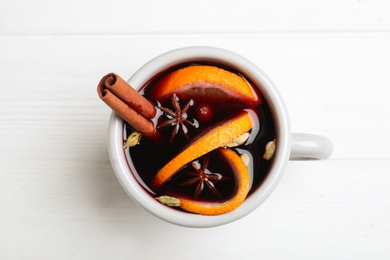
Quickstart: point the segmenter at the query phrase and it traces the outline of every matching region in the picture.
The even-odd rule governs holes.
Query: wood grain
[[[292,2],[283,0],[265,1],[247,1],[243,4],[232,0],[218,0],[212,1],[202,0],[192,3],[177,0],[155,1],[151,0],[141,1],[123,1],[119,0],[103,1],[84,0],[54,1],[37,0],[32,2],[24,1],[3,0],[0,4],[0,33],[5,34],[51,35],[88,34],[106,35],[119,34],[168,34],[185,33],[209,34],[232,33],[238,34],[247,33],[304,32],[325,32],[334,31],[338,32],[351,31],[390,31],[390,20],[389,13],[390,3],[385,0],[368,1],[362,0],[321,0],[317,1],[301,0]]]
[[[390,1],[285,1],[249,1],[245,5],[229,0],[187,2],[175,0],[161,1],[45,1],[20,1],[2,0],[0,8],[0,259],[389,259],[390,219],[390,126],[388,122],[390,114],[390,80],[388,74],[390,66]],[[189,45],[212,45],[236,51],[254,62],[269,75],[280,91],[289,110],[294,132],[306,132],[326,135],[332,139],[335,149],[332,158],[324,161],[289,161],[280,184],[268,200],[250,215],[232,224],[210,229],[192,229],[179,227],[163,222],[136,205],[126,194],[116,179],[108,158],[107,145],[107,125],[110,111],[98,98],[96,88],[101,76],[114,71],[126,79],[151,58],[168,50]]]

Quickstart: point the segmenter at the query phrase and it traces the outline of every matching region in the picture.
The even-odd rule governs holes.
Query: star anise
[[[172,132],[170,141],[171,143],[174,139],[174,138],[179,131],[181,129],[187,140],[189,140],[188,134],[188,130],[186,124],[190,125],[194,127],[198,127],[197,121],[192,122],[187,119],[187,112],[190,107],[193,103],[192,99],[187,103],[183,109],[181,107],[179,102],[179,98],[174,94],[173,93],[172,100],[172,105],[174,109],[174,111],[168,108],[162,107],[161,105],[157,106],[157,107],[163,111],[168,119],[157,126],[157,128],[160,128],[168,126],[174,126],[174,128]]]
[[[194,198],[195,199],[201,194],[205,187],[205,186],[212,192],[217,196],[221,198],[221,195],[215,187],[214,182],[222,181],[230,178],[226,177],[219,173],[213,173],[208,170],[209,159],[209,155],[206,155],[203,161],[203,165],[201,167],[199,162],[193,162],[191,166],[195,169],[195,173],[191,171],[186,173],[188,176],[192,177],[180,185],[183,186],[192,185],[198,183],[196,189],[195,193]]]

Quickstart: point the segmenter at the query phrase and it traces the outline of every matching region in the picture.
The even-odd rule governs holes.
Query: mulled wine
[[[201,61],[181,64],[170,68],[156,75],[142,87],[140,93],[157,107],[157,114],[152,120],[158,133],[157,138],[142,137],[138,144],[124,150],[128,164],[136,171],[132,172],[141,185],[155,198],[164,195],[185,197],[197,201],[216,203],[222,203],[234,196],[237,191],[237,180],[234,169],[223,155],[216,149],[207,150],[208,143],[196,143],[216,127],[224,127],[224,123],[244,112],[249,115],[251,123],[251,129],[241,136],[241,141],[229,142],[221,146],[233,151],[244,160],[249,174],[250,184],[248,195],[263,182],[272,163],[272,156],[265,156],[266,145],[275,140],[275,132],[274,119],[266,100],[253,83],[246,79],[245,75],[224,65]],[[220,83],[201,81],[192,82],[194,77],[204,77],[196,74],[196,69],[203,66],[215,67],[236,75],[243,79],[250,88],[252,99],[247,99],[240,89],[231,90],[218,87],[225,84],[221,78]],[[163,168],[174,158],[181,154],[185,149],[194,144],[201,149],[205,149],[205,153],[180,166],[167,180],[157,187],[152,184],[157,174]],[[179,87],[166,91],[160,88],[167,88],[168,80],[175,81],[191,82],[184,87]],[[125,122],[123,130],[123,142],[135,131],[131,125]],[[171,74],[186,68],[194,68],[191,73],[183,73],[175,78]],[[213,74],[206,77],[218,80],[220,79]]]

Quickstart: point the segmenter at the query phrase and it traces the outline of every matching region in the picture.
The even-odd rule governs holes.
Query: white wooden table
[[[103,1],[81,0],[55,1],[0,0],[0,7],[0,259],[390,259],[390,2],[386,0],[306,0],[290,1],[286,0],[237,2],[232,0],[203,1],[157,0],[130,1],[119,0]],[[115,177],[109,161],[106,143],[109,109],[97,98],[96,85],[104,74],[113,71],[126,78],[152,57],[174,48],[192,45],[209,45],[229,49],[245,56],[257,64],[270,76],[281,92],[289,109],[294,132],[305,132],[326,135],[332,139],[335,149],[332,157],[325,161],[290,161],[279,187],[264,204],[247,217],[228,225],[207,229],[194,229],[179,227],[163,222],[139,207],[125,194]]]

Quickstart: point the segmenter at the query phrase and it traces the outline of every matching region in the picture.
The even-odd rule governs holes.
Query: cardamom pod
[[[142,134],[138,132],[134,132],[130,134],[126,141],[124,145],[124,148],[131,147],[132,147],[138,144],[142,136]]]
[[[267,143],[265,147],[265,151],[263,155],[263,158],[266,160],[270,160],[273,156],[275,152],[276,148],[276,139],[274,139],[274,140]]]
[[[168,206],[173,207],[179,207],[181,203],[180,199],[173,197],[165,195],[162,196],[154,198],[159,201],[161,203]]]
[[[250,160],[249,156],[245,153],[244,153],[240,155],[241,160],[243,161],[246,166],[248,166]]]
[[[227,144],[226,143],[226,147],[236,147],[246,142],[246,141],[249,137],[249,133],[247,132],[243,134]]]

